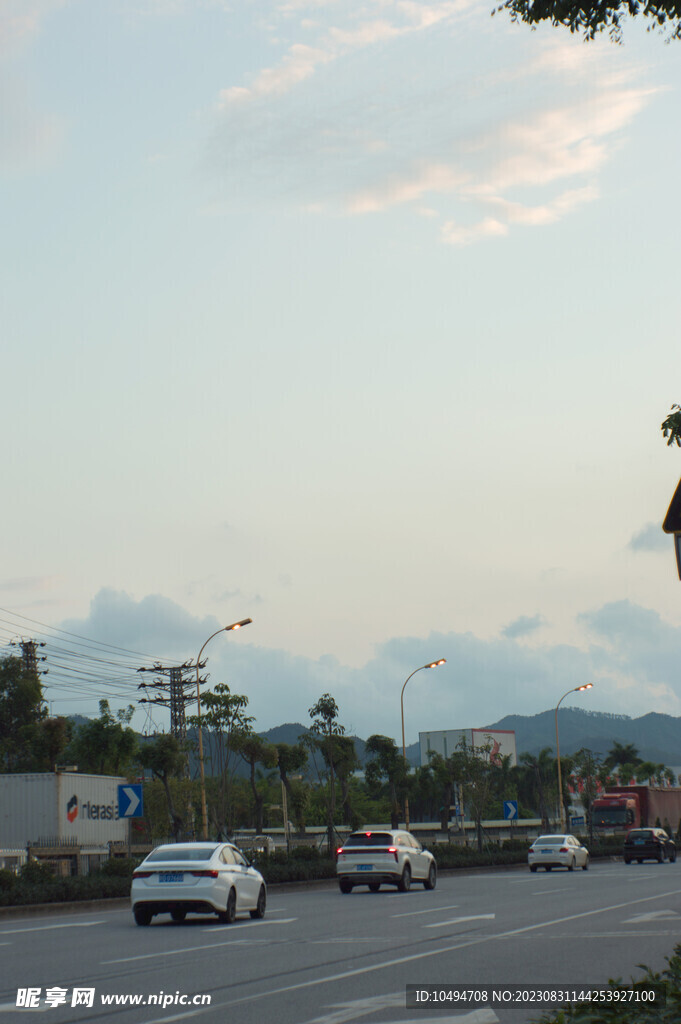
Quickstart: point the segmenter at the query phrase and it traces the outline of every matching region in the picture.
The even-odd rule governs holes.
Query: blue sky
[[[616,713],[681,712],[681,597],[672,546],[659,527],[681,469],[679,454],[664,447],[658,425],[679,396],[677,271],[678,47],[630,23],[620,47],[604,39],[588,44],[562,30],[529,31],[477,2],[168,0],[8,0],[0,10],[0,163],[4,252],[2,425],[6,446],[0,605],[9,610],[0,640],[37,633],[41,623],[167,661],[191,659],[216,626],[251,615],[249,631],[211,642],[210,677],[249,695],[259,728],[306,718],[309,705],[329,689],[354,732],[399,734],[399,687],[415,666],[444,655],[448,666],[412,680],[409,730],[480,726],[516,710],[530,715],[553,706],[568,686],[594,681],[582,706]],[[92,710],[53,670],[48,687],[59,711]]]

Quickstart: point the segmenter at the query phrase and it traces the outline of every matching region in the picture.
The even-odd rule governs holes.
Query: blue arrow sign
[[[119,818],[134,818],[143,816],[143,797],[141,784],[126,784],[118,786],[118,812]]]
[[[517,801],[512,800],[504,801],[504,820],[516,820],[518,817],[518,805]]]

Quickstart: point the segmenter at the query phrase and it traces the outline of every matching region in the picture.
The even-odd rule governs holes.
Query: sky
[[[137,667],[194,662],[205,640],[221,626],[251,616],[252,625],[209,641],[206,686],[221,682],[248,696],[256,729],[309,720],[308,708],[325,692],[333,694],[347,732],[401,737],[400,691],[408,675],[431,660],[447,658],[446,666],[413,676],[404,697],[407,743],[433,728],[469,728],[554,707],[566,690],[590,681],[594,688],[563,703],[614,714],[681,713],[681,593],[671,541],[660,525],[681,473],[681,452],[665,446],[659,424],[681,396],[678,291],[681,46],[630,21],[619,46],[604,37],[588,44],[562,28],[530,30],[472,0],[3,0],[0,4],[0,133],[4,482],[0,646],[31,637],[42,643],[45,693],[54,714],[95,713],[103,696],[117,709],[139,698]],[[168,711],[136,705],[136,727],[168,729]]]

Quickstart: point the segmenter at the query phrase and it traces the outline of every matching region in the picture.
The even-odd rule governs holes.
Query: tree
[[[358,769],[360,764],[355,747],[354,738],[347,736],[336,736],[334,740],[334,762],[341,790],[341,803],[343,810],[343,822],[354,829],[361,824],[353,810],[351,795],[351,781],[354,771]]]
[[[663,436],[666,440],[668,446],[672,446],[674,443],[681,448],[681,406],[674,404],[670,413],[661,425]]]
[[[327,811],[327,835],[329,853],[334,847],[334,822],[336,799],[336,765],[335,761],[336,751],[335,738],[344,735],[346,729],[338,723],[338,707],[336,701],[330,694],[326,693],[308,710],[312,721],[310,732],[306,734],[303,741],[313,753],[320,752],[326,767],[323,771],[317,770],[319,778],[325,777],[328,784],[326,803]]]
[[[139,754],[139,762],[141,766],[150,770],[153,776],[159,780],[163,786],[167,803],[171,832],[176,842],[180,840],[184,827],[183,820],[176,811],[170,784],[171,779],[182,775],[186,764],[186,752],[176,737],[171,734],[162,734],[143,744]]]
[[[553,802],[555,792],[554,788],[557,784],[555,765],[555,760],[551,756],[552,751],[549,746],[541,750],[537,756],[532,755],[527,752],[521,754],[519,759],[520,765],[524,770],[520,775],[519,783],[524,796],[529,804],[536,808],[542,820],[542,829],[549,830],[549,804]]]
[[[365,776],[369,789],[378,789],[385,781],[389,794],[391,810],[391,827],[396,830],[399,826],[401,807],[403,803],[407,775],[405,762],[393,739],[380,734],[372,734],[366,742],[365,749],[369,759],[366,765]]]
[[[634,775],[636,767],[642,763],[636,747],[632,743],[623,744],[618,741],[614,741],[612,748],[608,753],[604,761],[604,765],[608,768],[612,769],[618,767],[626,767],[629,775]]]
[[[677,0],[506,0],[495,11],[508,11],[513,22],[521,22],[534,27],[541,23],[549,23],[554,26],[564,26],[574,33],[583,34],[585,39],[593,39],[597,33],[606,30],[614,41],[621,42],[623,22],[629,17],[641,17],[649,19],[649,27],[668,33],[670,38],[681,38],[681,8]]]
[[[278,767],[280,779],[285,788],[288,806],[296,822],[296,826],[300,831],[304,831],[304,823],[303,810],[308,794],[302,786],[292,787],[291,773],[303,772],[307,767],[309,754],[307,749],[303,743],[291,744],[281,742],[275,744],[278,758]],[[284,822],[285,831],[288,837],[288,825]]]
[[[263,809],[264,797],[258,789],[256,781],[256,765],[261,764],[268,769],[274,768],[277,763],[277,750],[275,746],[269,743],[253,732],[243,729],[233,739],[234,748],[249,767],[249,776],[254,805],[255,828],[259,835],[263,830]]]
[[[133,766],[136,761],[138,749],[138,741],[134,730],[129,726],[134,710],[132,704],[125,709],[119,709],[115,715],[111,712],[108,700],[99,700],[99,717],[77,727],[75,735],[64,755],[83,771],[106,775],[125,775]]]
[[[482,853],[482,821],[485,815],[491,796],[494,767],[490,759],[493,744],[489,743],[478,746],[470,746],[464,736],[457,746],[462,756],[460,763],[460,767],[463,777],[462,789],[465,802],[470,809],[476,828],[478,851]]]
[[[0,661],[0,768],[4,771],[12,772],[29,770],[34,767],[33,744],[37,729],[47,715],[42,705],[42,688],[38,673],[27,671],[20,658],[11,656]]]
[[[207,730],[205,748],[210,768],[208,774],[216,780],[207,786],[208,808],[215,832],[231,831],[233,810],[232,801],[232,786],[236,760],[235,742],[243,732],[250,732],[254,717],[246,714],[248,700],[247,696],[232,693],[227,684],[217,684],[212,692],[208,691],[201,695],[202,714],[200,722],[201,728]],[[199,725],[199,716],[188,717],[188,723],[196,729]]]

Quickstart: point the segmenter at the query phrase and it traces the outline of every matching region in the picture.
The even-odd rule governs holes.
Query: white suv
[[[413,880],[422,883],[426,889],[435,889],[437,877],[437,869],[435,859],[431,853],[423,848],[417,839],[406,830],[361,830],[351,834],[337,852],[337,875],[341,892],[349,894],[354,886],[367,885],[372,892],[378,891],[382,883],[396,885],[401,892],[408,892]]]

